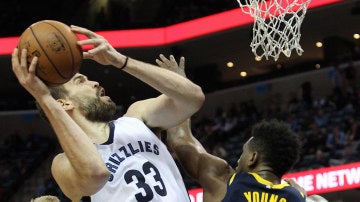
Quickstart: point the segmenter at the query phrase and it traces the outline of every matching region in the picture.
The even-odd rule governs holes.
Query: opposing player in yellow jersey
[[[234,169],[224,160],[207,153],[203,146],[191,135],[190,124],[189,120],[179,126],[172,129],[168,130],[167,142],[170,147],[175,153],[181,164],[189,174],[192,177],[203,187],[204,191],[203,197],[205,202],[210,202],[260,201],[286,201],[290,202],[305,201],[306,197],[295,188],[286,183],[281,183],[281,179],[282,175],[289,171],[298,157],[298,143],[294,134],[282,122],[275,120],[260,122],[253,127],[252,133],[249,139],[243,146],[243,152],[238,161],[238,166]]]
[[[167,131],[167,142],[169,149],[173,151],[187,173],[199,183],[203,188],[203,202],[238,201],[290,201],[292,202],[309,200],[316,201],[327,201],[325,200],[316,200],[311,197],[306,197],[306,191],[291,179],[286,179],[286,183],[281,183],[281,179],[282,175],[289,171],[297,160],[299,155],[299,143],[294,133],[283,123],[277,120],[263,121],[254,126],[250,138],[243,146],[243,152],[238,161],[238,166],[234,169],[224,160],[208,153],[201,144],[192,134],[190,124],[190,118],[183,123],[176,127],[172,128]],[[180,58],[179,66],[175,61],[165,60],[156,60],[157,64],[162,67],[173,71],[185,77],[184,64],[184,58]]]

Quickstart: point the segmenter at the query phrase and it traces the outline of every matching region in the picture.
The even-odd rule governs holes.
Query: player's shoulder
[[[305,202],[306,200],[306,194],[301,193],[298,189],[290,185],[286,185],[288,186],[284,186],[282,189],[286,190],[288,193],[288,201],[298,201]]]
[[[123,116],[123,117],[127,117],[140,118],[143,110],[143,106],[142,102],[144,101],[139,101],[132,103],[128,108],[126,112]]]
[[[154,99],[155,98],[149,98],[151,99],[140,100],[133,103],[129,106],[126,112],[123,116],[125,117],[129,117],[136,118],[142,121],[144,121],[145,114],[147,113],[148,107],[149,106],[150,106]]]
[[[235,171],[227,161],[223,159],[208,153],[203,153],[200,159],[202,170],[207,175],[223,182],[228,183],[228,182],[231,177],[235,172]]]

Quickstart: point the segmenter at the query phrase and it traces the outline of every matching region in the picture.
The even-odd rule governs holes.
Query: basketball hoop
[[[300,45],[300,39],[301,35],[300,30],[301,25],[306,13],[309,4],[311,0],[237,0],[243,12],[254,18],[253,33],[253,38],[250,46],[255,56],[260,59],[264,57],[268,60],[272,56],[276,62],[278,59],[280,54],[283,53],[286,57],[290,57],[293,49],[295,49],[298,55],[302,55],[303,51]]]

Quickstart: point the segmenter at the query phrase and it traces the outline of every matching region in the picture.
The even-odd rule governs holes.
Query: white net
[[[237,0],[243,12],[250,15],[254,18],[253,33],[253,38],[250,46],[256,58],[260,59],[264,57],[268,60],[272,56],[276,62],[281,54],[282,53],[289,58],[294,48],[299,56],[304,52],[300,45],[300,36],[301,38],[300,28],[306,13],[307,7],[311,0]]]

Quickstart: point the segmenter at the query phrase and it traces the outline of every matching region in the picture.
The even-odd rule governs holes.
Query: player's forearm
[[[176,155],[181,164],[185,169],[190,176],[196,179],[200,178],[198,175],[199,165],[199,160],[202,154],[206,153],[206,151],[199,141],[192,135],[190,128],[190,120],[188,119],[178,126],[172,128],[167,130],[167,145]]]
[[[197,180],[199,179],[199,170],[200,166],[199,165],[200,161],[199,161],[202,154],[198,149],[194,143],[186,143],[180,139],[180,143],[178,143],[172,144],[171,149],[175,154],[181,165],[188,174],[193,178]]]
[[[201,107],[205,98],[203,93],[201,87],[195,84],[188,79],[168,70],[161,68],[151,64],[142,62],[134,59],[129,58],[127,65],[123,70],[141,80],[160,92],[166,95],[177,102],[180,106],[182,103],[185,109],[186,105],[187,110],[195,112]],[[124,63],[119,62],[121,63],[116,66],[120,66]]]
[[[82,174],[85,176],[91,176],[93,172],[99,173],[100,172],[107,172],[107,169],[91,139],[87,136],[83,130],[78,126],[58,103],[50,96],[46,96],[37,100],[44,111],[47,117],[50,122],[62,148],[72,165],[75,170],[79,171],[78,173]]]

